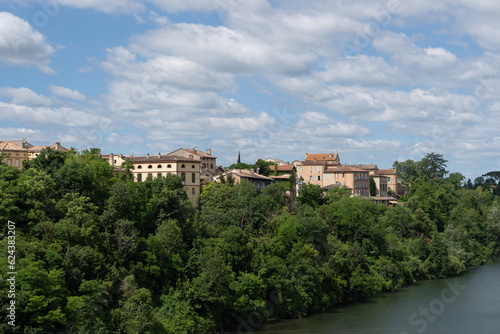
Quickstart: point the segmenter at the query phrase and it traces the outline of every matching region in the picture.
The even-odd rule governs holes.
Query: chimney
[[[59,151],[61,149],[61,145],[60,142],[56,142],[55,145],[55,150]]]
[[[161,156],[161,153],[158,153],[158,157],[160,160]]]
[[[151,157],[150,156],[148,152],[147,154],[147,158]]]
[[[210,155],[211,155],[211,149],[207,149],[207,154]]]
[[[193,155],[189,155],[189,158],[192,159],[193,159]]]
[[[308,154],[309,153],[305,153],[305,160],[307,160]]]

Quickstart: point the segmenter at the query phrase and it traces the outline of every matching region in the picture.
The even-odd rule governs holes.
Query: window
[[[342,172],[341,177],[344,178],[344,173],[343,174]]]
[[[195,165],[192,165],[192,169],[196,168],[195,167]]]
[[[158,165],[157,168],[160,169],[162,168],[162,165]]]
[[[162,176],[161,172],[160,174],[159,172],[157,175],[158,178],[161,178]]]
[[[300,173],[304,172],[303,171],[303,168],[301,167],[299,167]]]
[[[7,161],[7,165],[10,166],[12,166],[12,159],[8,159]]]
[[[182,183],[184,186],[186,177],[185,173],[182,173],[181,176]]]
[[[309,182],[312,182],[312,175],[310,175],[309,178]]]
[[[142,169],[142,165],[138,165],[137,169],[138,167],[138,169]]]
[[[15,161],[16,167],[20,167],[20,160],[16,159],[16,163]]]
[[[321,177],[319,174],[317,177],[317,181],[321,181]]]
[[[192,188],[192,195],[195,195],[196,191],[195,188]]]
[[[317,172],[320,173],[321,172],[321,168],[319,165],[317,168]]]
[[[389,182],[391,182],[391,177],[388,177],[387,182],[391,183]]]
[[[210,168],[213,169],[213,164],[210,164]]]
[[[183,164],[182,163],[181,168],[185,168],[185,165]]]
[[[313,169],[312,165],[309,169],[309,172],[312,173]]]
[[[137,182],[142,182],[142,174],[137,174]]]
[[[196,181],[196,177],[195,173],[192,173],[192,183],[195,183]]]
[[[204,162],[202,165],[202,169],[205,169],[206,168],[206,164]]]
[[[326,178],[330,178],[330,174],[326,174]]]
[[[169,163],[167,166],[167,168],[171,168],[172,167]]]
[[[153,174],[152,173],[148,173],[148,177],[146,178],[151,179],[152,179]]]
[[[152,169],[153,168],[152,165],[148,165],[148,169]]]

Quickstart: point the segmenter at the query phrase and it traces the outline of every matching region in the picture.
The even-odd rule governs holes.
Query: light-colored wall
[[[29,155],[27,151],[19,150],[21,151],[0,151],[8,155],[7,156],[6,158],[2,160],[2,164],[3,163],[8,165],[19,169],[22,170],[23,161],[27,161],[31,159],[29,159]]]
[[[135,183],[138,181],[138,176],[140,173],[142,178],[141,181],[143,182],[147,179],[149,174],[152,174],[152,178],[157,178],[159,173],[162,177],[167,177],[168,174],[174,174],[181,177],[184,172],[185,176],[184,186],[186,190],[188,197],[194,206],[197,206],[199,201],[201,188],[200,183],[200,162],[197,161],[193,162],[176,161],[162,162],[154,161],[156,162],[140,162],[134,163],[134,168],[133,173]],[[195,176],[194,183],[192,177],[193,173]],[[139,168],[140,165],[143,168]],[[192,193],[194,188],[194,194]],[[153,168],[148,168],[150,166]],[[158,166],[161,165],[161,168]]]
[[[299,180],[301,176],[305,182],[321,186],[324,186],[324,166],[319,165],[306,166],[296,165],[297,173],[297,178]],[[318,175],[320,178],[320,180],[318,180]],[[312,172],[311,170],[312,167]],[[311,176],[311,181],[310,179]]]

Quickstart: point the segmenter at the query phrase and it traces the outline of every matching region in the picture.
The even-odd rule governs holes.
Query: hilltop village
[[[260,190],[267,186],[279,182],[291,182],[289,196],[294,200],[304,184],[312,184],[320,186],[324,191],[336,187],[344,187],[349,190],[351,196],[369,197],[375,204],[396,205],[398,197],[401,193],[401,183],[398,179],[396,169],[379,169],[376,164],[363,164],[353,165],[341,164],[338,152],[332,153],[305,153],[304,160],[296,160],[290,163],[277,159],[266,158],[264,162],[269,166],[270,173],[264,173],[258,169],[226,168],[217,165],[217,157],[213,155],[211,149],[203,151],[197,149],[180,148],[167,154],[137,156],[117,154],[101,155],[113,168],[116,173],[122,171],[125,163],[130,164],[130,168],[134,181],[141,182],[149,178],[165,177],[170,174],[175,174],[181,177],[184,187],[191,202],[196,206],[199,202],[202,186],[212,182],[225,182],[229,177],[237,183],[243,180],[247,180]],[[57,142],[53,145],[34,146],[24,140],[0,141],[0,153],[6,153],[2,163],[22,169],[24,161],[34,160],[44,148],[59,151],[70,151]]]

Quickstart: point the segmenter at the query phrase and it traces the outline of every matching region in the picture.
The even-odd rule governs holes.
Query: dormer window
[[[167,168],[171,168],[172,167],[169,163],[167,166]]]
[[[138,167],[138,169],[142,169],[142,165],[138,165],[137,169]]]
[[[162,165],[158,165],[157,168],[160,169],[162,168]]]
[[[151,164],[150,166],[149,164],[148,169],[152,169],[153,168]]]

